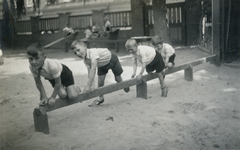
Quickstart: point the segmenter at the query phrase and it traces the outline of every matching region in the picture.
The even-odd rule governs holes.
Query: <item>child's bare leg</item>
[[[163,73],[161,72],[159,73],[157,73],[157,75],[159,79],[162,91],[162,95],[163,97],[167,97],[168,89],[166,85],[165,85]]]
[[[66,88],[67,92],[67,95],[70,100],[75,100],[80,92],[81,92],[81,90],[77,85],[76,87],[73,85],[71,85]]]
[[[158,77],[161,87],[162,88],[166,86],[164,80],[162,72],[158,73],[156,73]]]
[[[101,75],[99,76],[98,77],[98,87],[100,87],[104,86],[105,79],[106,75]],[[104,99],[103,95],[100,95],[99,97],[99,101],[103,101]]]
[[[117,83],[122,82],[122,77],[120,76],[115,76],[115,80]],[[130,88],[128,87],[123,90],[126,92],[126,93],[130,91]]]
[[[67,97],[67,92],[64,86],[62,85],[59,90],[58,95],[59,97],[63,99]]]

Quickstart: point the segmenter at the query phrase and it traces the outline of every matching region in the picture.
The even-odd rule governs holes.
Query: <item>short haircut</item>
[[[137,44],[136,40],[132,39],[128,39],[125,44],[126,49],[127,48],[130,47],[137,45]]]
[[[159,36],[154,36],[151,40],[152,44],[155,45],[162,44],[163,42],[162,38]]]
[[[71,49],[74,50],[76,47],[76,45],[79,45],[83,47],[86,47],[86,44],[83,42],[79,40],[74,40],[76,41],[73,41],[71,45]]]
[[[41,54],[43,57],[45,55],[41,46],[42,45],[38,43],[34,43],[30,45],[29,45],[27,49],[27,54],[35,58],[39,57],[38,56],[38,54]]]

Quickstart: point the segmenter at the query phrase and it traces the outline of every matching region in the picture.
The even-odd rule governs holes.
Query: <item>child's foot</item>
[[[127,94],[130,90],[129,86],[128,88],[125,88],[124,90]]]
[[[104,99],[100,101],[96,99],[96,101],[95,99],[91,105],[87,105],[90,107],[91,107],[102,104],[104,101]]]
[[[162,97],[167,97],[168,91],[168,87],[166,86],[165,85],[162,89]]]

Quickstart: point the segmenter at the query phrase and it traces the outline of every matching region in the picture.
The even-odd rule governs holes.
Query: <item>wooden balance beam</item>
[[[51,46],[60,42],[64,40],[66,40],[74,36],[79,32],[78,31],[74,32],[74,33],[67,36],[63,37],[48,44],[43,47],[45,49],[49,48]]]
[[[151,74],[148,74],[143,76],[141,81],[136,79],[136,78],[126,80],[119,83],[115,83],[101,87],[95,89],[91,91],[87,92],[80,93],[76,99],[76,100],[70,102],[65,100],[60,99],[56,99],[54,107],[50,108],[49,106],[39,107],[34,109],[33,116],[34,118],[35,130],[41,132],[48,134],[49,134],[49,129],[47,116],[46,112],[47,112],[77,103],[85,101],[98,96],[114,92],[115,91],[122,90],[122,89],[136,85],[137,90],[136,91],[136,96],[142,98],[147,99],[147,81],[157,78],[156,72]],[[210,61],[214,61],[216,59],[216,55],[212,55],[199,59],[183,64],[182,64],[171,69],[165,71],[165,75],[170,74],[177,72],[181,70],[184,70],[184,78],[188,81],[192,81],[193,79],[193,67]]]

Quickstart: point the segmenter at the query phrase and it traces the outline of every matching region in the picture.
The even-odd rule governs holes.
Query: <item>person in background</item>
[[[91,39],[92,35],[91,26],[89,26],[91,25],[87,26],[87,28],[84,33],[85,33],[85,37],[88,41],[88,39]]]
[[[110,33],[108,32],[111,32],[112,27],[110,22],[106,16],[104,19],[104,36],[106,36]]]
[[[0,45],[0,65],[3,65],[4,64],[4,60],[3,55],[1,48],[1,43]]]
[[[63,36],[65,37],[70,35],[74,33],[74,31],[70,26],[68,23],[67,25],[64,29],[63,27]],[[65,52],[69,52],[68,51],[70,47],[70,41],[71,40],[67,39],[65,41]]]

